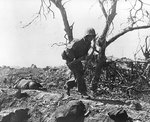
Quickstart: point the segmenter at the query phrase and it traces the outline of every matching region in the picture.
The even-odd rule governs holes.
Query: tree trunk
[[[64,29],[66,33],[66,34],[68,37],[69,42],[71,42],[73,39],[73,32],[72,34],[73,24],[71,27],[69,24],[66,11],[63,5],[62,4],[62,0],[49,0],[52,1],[55,5],[60,11],[63,21],[65,29]]]
[[[73,39],[73,35],[71,26],[69,26],[69,22],[68,21],[66,12],[63,6],[62,5],[59,9],[61,13],[63,20],[65,28],[64,31],[65,29],[65,31],[68,36],[68,39],[70,43]]]
[[[96,65],[95,73],[92,83],[92,88],[93,92],[97,92],[96,91],[98,87],[98,83],[100,79],[101,81],[100,76],[102,73],[102,69],[106,62],[106,60],[105,51],[106,47],[104,47],[100,49],[99,54],[98,61]]]

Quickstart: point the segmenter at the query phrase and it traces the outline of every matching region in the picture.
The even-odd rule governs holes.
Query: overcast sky
[[[25,28],[21,28],[33,19],[38,11],[40,6],[40,0],[0,0],[0,36],[1,34],[0,41],[0,66],[4,65],[15,66],[22,66],[27,67],[32,65],[30,64],[34,64],[40,67],[61,65],[65,63],[61,58],[61,53],[64,47],[59,47],[55,46],[51,47],[52,44],[57,42],[64,41],[64,28],[62,19],[59,12],[57,8],[53,7],[55,14],[55,18],[54,20],[51,13],[46,20],[42,16],[41,21],[39,18],[35,23]],[[73,0],[65,6],[68,13],[68,17],[70,24],[75,22],[74,29],[73,33],[75,38],[80,38],[84,35],[84,31],[89,27],[94,27],[97,33],[101,33],[104,26],[104,22],[101,16],[100,10],[99,6],[95,4],[95,0]],[[110,57],[112,55],[116,57],[126,57],[133,58],[133,55],[137,48],[139,42],[138,37],[137,31],[135,32],[129,33],[124,36],[120,38],[109,47],[106,54]],[[123,16],[127,16],[128,12],[123,9],[124,4],[120,4],[119,9],[120,17],[116,19],[115,29],[118,30],[122,27],[116,24],[123,20]],[[140,33],[141,37],[145,38],[145,36],[149,34],[149,30],[144,30]]]

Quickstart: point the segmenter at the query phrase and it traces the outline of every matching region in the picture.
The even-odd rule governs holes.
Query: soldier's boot
[[[64,88],[65,89],[67,90],[67,95],[70,96],[70,90],[74,88],[75,87],[77,87],[77,84],[75,78],[72,78],[68,80],[65,85]]]
[[[88,92],[83,92],[82,94],[81,92],[81,97],[85,99],[91,99],[91,96],[86,93]]]

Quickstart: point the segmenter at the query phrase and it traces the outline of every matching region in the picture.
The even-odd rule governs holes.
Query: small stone
[[[139,111],[142,110],[142,105],[137,101],[133,101],[131,105],[129,106],[135,110]]]

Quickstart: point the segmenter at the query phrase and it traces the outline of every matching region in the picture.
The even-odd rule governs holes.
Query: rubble
[[[93,98],[89,100],[81,98],[76,89],[72,89],[70,96],[66,96],[66,90],[64,90],[65,83],[70,79],[70,73],[67,67],[64,66],[58,67],[34,68],[21,68],[17,69],[8,67],[0,67],[0,86],[1,84],[0,93],[0,103],[1,121],[7,118],[6,122],[11,119],[10,122],[19,122],[18,113],[16,114],[16,110],[21,111],[26,111],[26,114],[22,114],[27,118],[23,121],[50,122],[53,116],[57,117],[54,119],[60,121],[56,118],[65,118],[69,116],[67,115],[71,112],[68,105],[74,101],[80,101],[84,104],[83,107],[86,111],[83,112],[81,122],[112,122],[108,114],[111,110],[119,108],[123,108],[132,119],[133,117],[133,122],[138,121],[149,122],[150,118],[150,98],[149,80],[150,76],[148,71],[145,71],[149,68],[146,62],[140,61],[134,61],[125,58],[121,59],[109,58],[106,63],[105,67],[103,69],[98,86],[98,94]],[[16,84],[17,79],[22,79],[23,81],[30,80],[43,85],[41,86],[47,88],[47,91],[43,91],[31,89],[24,90],[18,91],[12,87]],[[91,65],[89,64],[85,70],[85,77],[88,88],[88,94],[91,95],[90,85],[95,69],[95,65]],[[73,108],[72,111],[77,112],[75,108]],[[16,121],[13,120],[14,117]],[[23,113],[25,112],[18,112]]]

